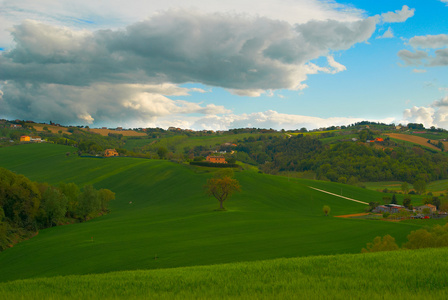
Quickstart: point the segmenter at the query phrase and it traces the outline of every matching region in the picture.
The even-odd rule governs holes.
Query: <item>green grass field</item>
[[[322,213],[323,204],[331,206],[331,215],[336,215],[363,212],[365,205],[349,201],[307,188],[311,186],[367,202],[381,199],[382,193],[334,183],[266,175],[251,171],[236,172],[236,176],[242,187],[242,192],[236,195],[225,204],[228,210],[224,212],[216,211],[219,202],[204,195],[203,186],[211,174],[198,168],[165,161],[119,157],[115,158],[81,158],[74,155],[66,156],[67,151],[73,153],[75,149],[66,146],[45,144],[29,144],[0,149],[0,166],[25,175],[36,181],[43,181],[53,184],[60,182],[74,182],[81,185],[92,184],[97,188],[108,188],[116,193],[116,200],[110,203],[111,213],[88,222],[51,228],[40,231],[37,236],[0,253],[0,281],[66,275],[93,274],[129,270],[170,268],[317,255],[356,253],[376,236],[390,234],[401,244],[409,232],[425,225],[424,220],[420,223],[399,223],[326,217]]]
[[[402,192],[401,190],[401,186],[402,182],[398,181],[392,181],[388,182],[366,182],[365,185],[367,189],[372,190],[383,190],[387,188],[389,190],[393,191]],[[448,180],[446,179],[444,180],[440,180],[428,183],[426,189],[427,192],[440,193],[445,193],[448,189]],[[412,189],[412,184],[409,184],[409,188]]]
[[[448,293],[447,261],[448,248],[408,251],[384,252],[379,253],[295,258],[205,266],[187,267],[168,269],[115,272],[104,274],[58,277],[23,280],[0,284],[0,298],[7,299],[226,299],[445,299]]]

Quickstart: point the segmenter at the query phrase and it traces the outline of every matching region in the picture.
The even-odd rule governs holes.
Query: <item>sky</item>
[[[309,129],[350,124],[365,120],[387,123],[404,124],[411,122],[448,129],[448,0],[335,1],[331,0],[206,0],[127,1],[55,0],[0,0],[0,118],[28,120],[95,127],[122,127],[127,128],[150,127],[223,130],[250,127],[294,130],[305,127]]]

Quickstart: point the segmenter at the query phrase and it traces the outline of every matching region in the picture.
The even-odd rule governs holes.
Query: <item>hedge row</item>
[[[193,161],[189,163],[191,164],[189,165],[195,165],[209,167],[227,168],[235,168],[240,167],[236,164],[232,164],[228,163],[226,164],[218,163],[214,163],[205,161],[201,161],[197,162]]]

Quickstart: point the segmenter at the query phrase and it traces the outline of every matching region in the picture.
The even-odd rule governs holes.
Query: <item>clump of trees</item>
[[[80,189],[75,183],[61,183],[58,187],[43,183],[33,182],[24,176],[16,174],[3,168],[0,168],[0,251],[5,249],[22,240],[35,234],[38,230],[63,224],[77,222],[82,222],[103,214],[108,212],[108,203],[115,198],[115,193],[106,189],[95,190],[92,185],[87,185]]]
[[[395,241],[395,240],[396,239],[389,235],[387,235],[382,238],[379,236],[375,237],[375,238],[372,243],[367,243],[367,246],[360,251],[363,253],[373,252],[388,251],[394,251],[399,249],[399,248]]]
[[[439,225],[435,225],[434,227],[427,229],[419,229],[410,233],[407,237],[407,242],[403,244],[401,250],[410,249],[431,248],[448,247],[448,223],[443,226]],[[374,239],[372,243],[367,243],[367,247],[362,249],[361,253],[371,252],[400,250],[399,246],[396,243],[394,237],[387,235],[382,238],[378,236]]]

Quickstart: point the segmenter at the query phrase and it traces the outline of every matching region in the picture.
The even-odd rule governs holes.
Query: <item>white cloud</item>
[[[8,97],[0,97],[0,104],[2,116],[11,116],[22,119],[32,119],[36,121],[45,121],[50,120],[64,124],[102,124],[106,123],[133,124],[141,124],[155,121],[161,117],[173,115],[201,114],[206,115],[227,114],[232,111],[213,104],[203,105],[183,100],[173,100],[163,95],[176,95],[187,94],[187,89],[168,84],[158,85],[123,84],[96,83],[90,86],[73,86],[54,84],[29,85],[22,86],[10,82],[3,85],[3,90]]]
[[[429,127],[434,126],[438,128],[448,128],[448,95],[442,98],[433,102],[430,106],[424,107],[417,107],[415,106],[410,109],[406,109],[403,114],[404,120],[400,121],[403,123],[422,123],[425,127]]]
[[[420,123],[424,125],[425,127],[429,127],[434,126],[434,115],[435,111],[434,108],[428,107],[420,107],[414,106],[413,108],[407,109],[403,112],[404,123]]]
[[[406,20],[414,15],[415,9],[411,9],[406,5],[404,5],[401,10],[397,10],[394,12],[389,12],[381,14],[382,19],[384,23],[398,23],[405,22]]]
[[[439,0],[443,3],[446,3],[448,7],[448,0]]]
[[[383,35],[379,37],[376,38],[393,38],[394,36],[394,34],[390,26],[387,31],[385,31]]]
[[[365,119],[359,118],[341,117],[323,118],[279,113],[270,109],[269,111],[248,114],[215,116],[207,116],[193,121],[189,127],[199,130],[200,129],[213,129],[226,130],[232,128],[243,128],[248,127],[282,129],[299,129],[303,127],[310,129],[341,125],[346,125],[361,121]],[[389,123],[393,121],[393,118],[386,118],[388,119],[376,120],[372,120],[372,121]]]

